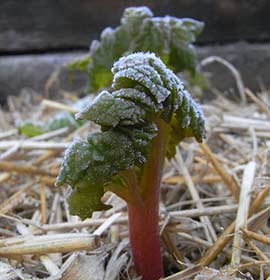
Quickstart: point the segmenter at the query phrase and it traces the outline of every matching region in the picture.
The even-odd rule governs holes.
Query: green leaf
[[[163,59],[170,68],[177,72],[187,70],[195,74],[195,54],[192,44],[203,28],[203,23],[195,20],[186,18],[182,19],[167,16],[165,17],[153,17],[151,10],[146,7],[132,7],[125,10],[121,21],[121,25],[115,29],[111,28],[106,28],[101,35],[100,41],[93,41],[90,48],[90,55],[92,60],[89,64],[89,68],[90,90],[98,90],[109,85],[112,79],[112,75],[110,69],[115,61],[125,54],[137,51],[147,51],[154,52]]]
[[[120,171],[127,170],[137,164],[145,161],[148,146],[156,132],[153,122],[155,118],[160,117],[172,125],[172,134],[168,150],[168,157],[174,156],[175,147],[183,138],[194,136],[199,142],[204,136],[204,118],[199,105],[195,103],[188,92],[184,90],[182,83],[177,76],[162,63],[154,54],[146,53],[135,53],[122,58],[114,64],[113,71],[114,75],[113,92],[103,91],[79,113],[77,117],[93,121],[101,126],[104,132],[89,135],[88,142],[75,141],[66,152],[58,182],[75,185],[81,177],[88,176],[89,180],[101,184],[109,183],[112,177]]]
[[[64,127],[68,127],[71,129],[75,129],[81,126],[83,122],[75,119],[74,115],[69,112],[65,112],[63,111],[50,118],[47,125],[49,130],[54,130],[59,129]]]
[[[57,185],[61,185],[65,183],[70,184],[74,188],[78,182],[83,179],[86,174],[86,171],[93,157],[97,157],[100,156],[91,152],[90,145],[86,142],[79,139],[75,139],[69,146],[65,151],[63,162],[61,166],[60,172],[57,178]]]
[[[184,88],[182,82],[172,71],[167,68],[163,62],[152,53],[143,53],[139,52],[123,57],[116,62],[112,69],[114,76],[111,92],[103,91],[79,113],[77,117],[93,121],[101,126],[101,132],[90,134],[86,141],[77,140],[70,145],[65,154],[58,179],[58,185],[68,183],[75,191],[70,200],[72,211],[83,218],[94,210],[102,209],[103,205],[98,203],[104,191],[111,184],[115,184],[112,178],[121,178],[121,172],[131,169],[140,170],[147,161],[149,148],[153,138],[157,135],[157,119],[163,119],[171,128],[169,138],[169,144],[167,148],[167,155],[170,159],[174,155],[176,146],[184,137],[195,137],[199,142],[205,135],[203,113],[198,105]],[[92,194],[96,197],[88,200],[82,197]]]
[[[47,132],[48,131],[41,126],[42,125],[35,124],[31,122],[25,122],[19,126],[19,131],[20,133],[25,135],[29,137],[32,137],[37,136],[43,134]]]
[[[172,118],[171,122],[171,126],[172,130],[170,135],[169,142],[167,149],[167,156],[169,159],[175,156],[176,150],[176,146],[185,138],[190,137],[194,137],[198,142],[202,142],[202,139],[205,138],[205,122],[204,118],[203,113],[198,105],[194,101],[186,90],[183,97],[181,106],[177,109]]]
[[[88,167],[86,171],[87,173],[87,178],[94,184],[107,184],[111,182],[113,176],[114,176],[120,172],[131,168],[146,161],[147,149],[150,142],[156,134],[156,128],[154,124],[149,124],[138,128],[132,129],[132,127],[127,127],[107,130],[107,131],[89,134],[87,141],[89,146],[88,150],[91,154],[91,159],[89,162],[87,156],[85,163]],[[76,158],[78,165],[81,158]]]
[[[111,182],[112,177],[121,171],[126,170],[142,162],[142,158],[146,159],[146,149],[150,141],[156,134],[155,126],[152,124],[144,127],[138,128],[127,133],[127,131],[123,129],[111,129],[107,131],[90,134],[86,142],[79,139],[74,140],[69,146],[65,152],[63,161],[57,181],[57,185],[61,185],[65,183],[69,184],[74,187],[87,176],[89,186],[97,184],[102,185]]]
[[[138,52],[121,58],[113,65],[112,72],[114,73],[114,77],[112,87],[117,90],[123,88],[133,87],[137,85],[142,85],[141,91],[146,91],[150,93],[149,95],[151,98],[160,109],[162,109],[162,103],[173,93],[177,98],[183,90],[183,84],[174,73],[165,66],[163,62],[152,53],[144,53]]]
[[[72,72],[77,71],[86,72],[89,64],[91,61],[91,57],[92,56],[88,55],[84,57],[79,59],[76,59],[68,64],[68,69]]]
[[[155,124],[153,123],[149,123],[144,126],[140,127],[123,127],[119,128],[124,134],[130,137],[133,143],[134,149],[135,152],[136,150],[136,165],[140,165],[146,162],[147,159],[148,149],[152,139],[156,136],[157,132],[157,128]]]
[[[123,125],[131,125],[141,123],[146,117],[146,112],[141,108],[135,104],[131,101],[117,97],[107,91],[102,91],[95,100],[95,101],[88,106],[82,111],[76,115],[77,118],[90,120],[102,126],[114,127],[120,124]]]
[[[68,183],[74,189],[70,198],[69,202],[71,209],[71,213],[78,215],[83,219],[89,216],[93,211],[104,210],[104,205],[100,203],[100,199],[104,193],[104,189],[112,182],[115,175],[122,171],[127,170],[135,166],[139,166],[146,161],[147,152],[149,144],[152,139],[156,134],[155,125],[151,124],[128,132],[128,128],[117,130],[113,129],[100,133],[89,134],[88,143],[78,139],[71,143],[65,153],[58,178],[56,184],[59,186]]]
[[[114,91],[112,94],[115,97],[122,98],[122,99],[131,101],[143,108],[147,111],[156,112],[160,109],[157,104],[153,101],[151,97],[144,92],[145,88],[138,86],[140,85],[135,85],[135,88],[125,88]]]
[[[89,187],[88,185],[89,181],[81,181],[75,188],[72,192],[68,199],[69,206],[70,212],[72,215],[76,215],[80,216],[81,219],[85,219],[91,217],[91,216],[94,211],[98,211],[107,210],[111,208],[111,206],[103,204],[101,201],[101,197],[102,197],[104,193],[103,188],[102,186]]]

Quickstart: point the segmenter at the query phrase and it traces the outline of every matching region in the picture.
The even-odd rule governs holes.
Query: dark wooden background
[[[47,51],[83,49],[87,49],[91,40],[98,37],[101,31],[107,26],[117,26],[121,15],[125,7],[134,6],[146,5],[152,9],[155,15],[163,16],[168,14],[173,16],[182,17],[192,17],[204,21],[206,25],[204,30],[199,39],[199,44],[203,45],[217,43],[221,44],[243,40],[251,42],[265,42],[270,40],[270,0],[180,0],[136,1],[110,0],[1,0],[0,5],[0,53],[11,53],[15,52],[30,53]]]
[[[197,51],[200,59],[210,55],[219,55],[235,65],[242,75],[246,86],[256,91],[260,89],[262,84],[266,87],[270,87],[270,0],[148,0],[142,1],[118,0],[0,0],[0,103],[4,103],[8,95],[18,95],[24,88],[30,88],[39,93],[44,94],[44,85],[54,70],[60,68],[71,60],[87,53],[90,43],[94,39],[98,39],[101,31],[108,26],[115,27],[119,25],[121,16],[125,8],[131,6],[149,6],[156,16],[169,15],[179,17],[191,17],[205,22],[205,27],[197,42]],[[235,89],[235,82],[228,70],[221,65],[210,66],[212,80],[221,91]],[[84,87],[86,83],[87,77],[80,77],[71,85],[67,75],[63,75],[61,88],[71,90]],[[57,96],[57,90],[53,90],[52,96]]]

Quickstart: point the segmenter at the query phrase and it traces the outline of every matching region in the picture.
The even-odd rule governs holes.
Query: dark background
[[[232,63],[240,70],[246,86],[255,91],[259,90],[263,87],[268,88],[270,83],[270,0],[170,0],[148,1],[93,0],[0,0],[0,102],[4,101],[8,95],[18,95],[23,88],[30,88],[42,94],[44,93],[44,85],[53,71],[72,59],[87,53],[91,40],[98,39],[101,31],[108,26],[117,27],[120,23],[120,19],[124,9],[130,6],[147,6],[153,11],[155,16],[162,16],[169,15],[179,17],[191,17],[205,22],[205,27],[197,42],[197,51],[200,59],[210,55],[219,55]],[[235,83],[230,72],[220,65],[208,67],[213,75],[213,80],[218,86],[220,90],[230,90],[235,88]],[[69,89],[70,83],[66,77],[61,85]],[[76,88],[85,84],[86,80],[80,78]]]
[[[148,1],[78,0],[28,0],[24,1],[12,0],[1,0],[0,9],[0,52],[5,53],[19,52],[24,53],[47,51],[83,49],[88,48],[90,42],[93,38],[97,38],[101,31],[107,26],[118,26],[120,18],[125,7],[134,6],[147,5],[153,11],[156,16],[172,15],[178,17],[192,17],[201,20],[205,22],[205,28],[198,42],[201,45],[217,43],[224,44],[241,40],[245,40],[251,42],[266,42],[270,40],[270,0],[170,0]]]

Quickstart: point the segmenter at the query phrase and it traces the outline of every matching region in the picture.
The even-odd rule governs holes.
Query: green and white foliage
[[[147,160],[149,147],[153,138],[157,135],[157,120],[162,120],[170,126],[169,142],[167,148],[167,158],[174,157],[176,145],[185,137],[194,137],[200,142],[205,134],[203,113],[198,105],[184,88],[179,78],[153,53],[138,52],[123,57],[114,63],[112,70],[113,76],[113,82],[110,90],[103,90],[95,99],[75,116],[80,119],[85,119],[100,125],[101,132],[90,134],[86,141],[75,140],[66,151],[57,184],[61,185],[65,183],[69,184],[73,189],[69,202],[72,214],[76,214],[83,218],[88,218],[94,210],[108,209],[106,205],[102,204],[100,200],[105,190],[110,190],[110,186],[117,186],[124,189],[128,187],[125,178],[121,176],[123,171],[135,169],[138,176]]]
[[[114,62],[124,55],[135,52],[141,51],[148,52],[152,52],[159,56],[165,63],[169,67],[176,72],[181,72],[187,69],[191,74],[195,74],[196,60],[193,46],[192,44],[203,28],[203,23],[193,19],[187,18],[180,19],[175,17],[168,16],[162,17],[154,17],[152,11],[146,7],[132,7],[126,9],[123,14],[121,21],[121,25],[116,28],[106,28],[102,33],[99,41],[93,41],[90,48],[90,57],[86,57],[88,64],[79,63],[80,67],[88,65],[89,81],[90,90],[99,90],[110,85],[112,78],[112,74],[110,70]]]

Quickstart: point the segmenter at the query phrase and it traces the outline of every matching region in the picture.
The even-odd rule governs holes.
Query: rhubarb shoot
[[[93,211],[109,209],[109,205],[102,204],[101,199],[105,191],[112,191],[127,201],[128,207],[130,238],[135,267],[139,275],[142,275],[144,280],[157,280],[163,276],[162,256],[160,246],[158,222],[159,218],[159,197],[162,169],[165,157],[169,159],[175,155],[176,147],[184,137],[195,137],[197,141],[201,141],[205,134],[203,114],[199,106],[184,88],[179,78],[157,57],[153,54],[140,52],[125,56],[115,62],[112,69],[113,81],[110,91],[104,90],[75,117],[97,123],[101,128],[101,132],[89,134],[87,140],[75,140],[66,151],[64,157],[60,173],[57,180],[58,186],[67,183],[72,187],[73,191],[69,198],[70,214],[78,215],[83,219],[90,217]]]
[[[147,7],[130,7],[125,9],[121,19],[121,24],[115,28],[107,27],[102,32],[99,40],[92,41],[89,55],[83,60],[78,60],[69,67],[72,69],[76,69],[80,71],[86,71],[89,76],[89,90],[94,91],[102,89],[110,85],[113,77],[112,73],[110,70],[114,62],[126,54],[141,51],[145,52],[150,51],[161,57],[165,64],[177,72],[189,71],[194,76],[196,69],[196,58],[193,44],[197,37],[201,32],[204,25],[202,22],[189,18],[178,18],[170,16],[160,17],[154,17],[152,11]]]

